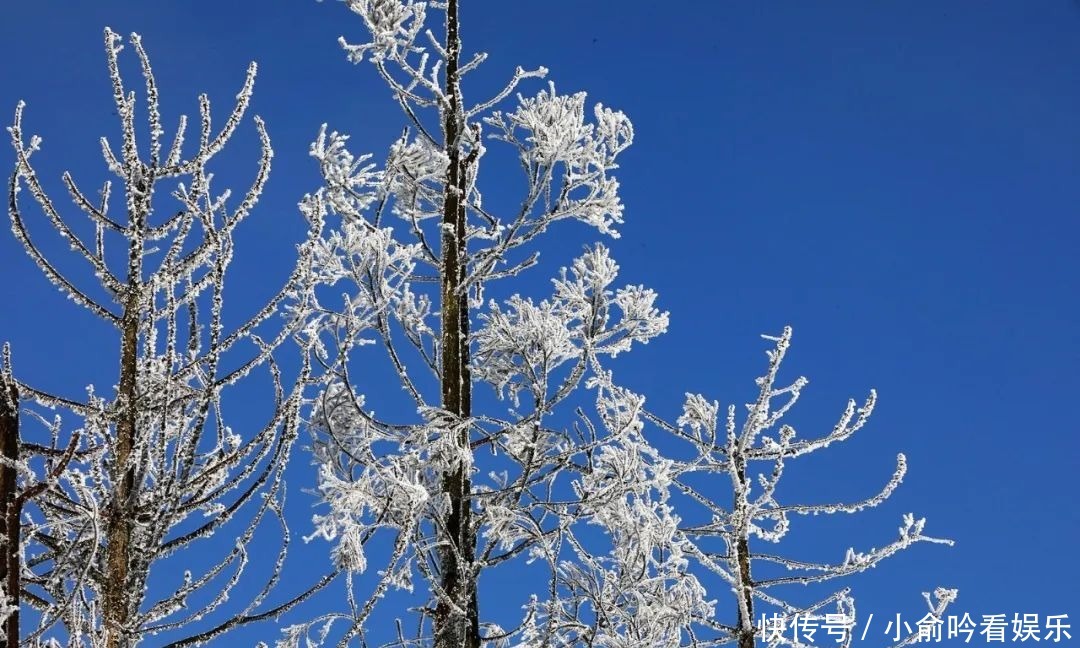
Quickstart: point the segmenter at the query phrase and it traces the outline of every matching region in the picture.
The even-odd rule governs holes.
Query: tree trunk
[[[747,532],[743,529],[738,534],[735,550],[737,565],[737,577],[743,599],[739,606],[738,624],[736,633],[738,648],[755,648],[754,619],[750,552]],[[747,504],[744,496],[736,495],[733,508],[736,519],[740,520],[740,525],[747,525]],[[739,456],[735,458],[738,469],[738,478],[740,482],[739,493],[745,493],[749,486],[747,477],[744,457]],[[743,605],[745,605],[745,617],[743,611]]]
[[[16,463],[19,459],[19,425],[18,408],[19,398],[17,386],[5,368],[0,368],[0,454],[3,460],[0,464],[0,502],[4,503],[0,521],[0,580],[3,584],[7,600],[0,601],[0,605],[11,605],[16,609],[3,621],[0,648],[16,648],[19,642],[20,566],[20,512],[22,500],[18,496]]]
[[[463,288],[467,268],[465,190],[465,176],[460,144],[464,121],[458,74],[460,51],[458,24],[458,0],[449,0],[447,7],[446,36],[447,59],[445,72],[446,92],[450,102],[442,114],[445,151],[449,159],[445,187],[441,235],[442,275],[441,280],[442,386],[442,408],[461,421],[471,416],[471,378],[469,370],[469,316],[467,295]],[[437,603],[434,621],[435,648],[480,648],[476,576],[473,565],[476,541],[471,519],[471,493],[470,465],[458,462],[444,475],[442,486],[449,499],[449,509],[445,519],[444,544],[439,551],[440,587],[453,602],[440,598]],[[469,430],[462,425],[455,439],[462,453],[470,452]]]
[[[136,234],[130,242],[128,278],[121,323],[120,374],[116,406],[116,420],[111,473],[114,490],[107,514],[106,526],[105,577],[103,584],[102,605],[106,648],[126,648],[131,645],[130,621],[137,607],[132,586],[132,542],[136,501],[134,464],[131,457],[137,432],[137,382],[139,333],[141,325],[141,282],[143,247],[141,235]],[[143,214],[134,214],[132,228],[141,233],[146,220]]]
[[[748,543],[745,538],[740,538],[737,542],[737,552],[739,564],[739,578],[744,590],[744,597],[748,618],[743,618],[740,606],[738,633],[738,648],[755,648],[754,620],[753,616],[752,583],[750,576],[750,564]]]

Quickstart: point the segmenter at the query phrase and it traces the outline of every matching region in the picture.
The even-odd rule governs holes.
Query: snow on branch
[[[208,98],[201,96],[198,148],[187,157],[182,150],[187,120],[182,117],[169,152],[163,155],[159,92],[148,55],[138,35],[130,36],[144,78],[148,145],[139,146],[135,92],[126,90],[118,67],[122,37],[105,28],[106,59],[121,128],[121,155],[103,138],[102,150],[106,165],[119,178],[124,198],[120,216],[110,213],[111,184],[105,185],[99,202],[92,202],[68,172],[62,177],[69,196],[94,227],[94,238],[82,239],[47,194],[30,161],[42,140],[23,136],[23,103],[18,105],[10,132],[17,163],[9,189],[9,211],[15,236],[43,273],[73,300],[116,327],[119,339],[118,376],[114,394],[100,394],[91,387],[84,399],[61,398],[22,384],[25,400],[69,410],[74,446],[61,478],[36,499],[25,524],[28,559],[23,579],[28,599],[43,610],[32,640],[43,641],[57,632],[57,620],[73,646],[134,645],[151,634],[168,633],[176,645],[199,641],[265,617],[265,604],[280,578],[289,536],[282,514],[283,470],[297,435],[309,365],[304,361],[292,381],[285,378],[274,355],[282,343],[299,332],[293,319],[276,328],[269,323],[287,297],[303,290],[312,244],[301,245],[301,263],[266,305],[231,329],[225,326],[224,280],[234,254],[233,230],[253,211],[268,178],[273,152],[264,122],[254,119],[261,150],[255,180],[232,207],[230,190],[215,192],[209,164],[241,125],[252,96],[256,67],[252,63],[229,116],[215,135]],[[17,195],[26,188],[54,230],[89,267],[91,278],[62,275],[32,236]],[[232,427],[223,411],[222,393],[257,369],[265,371],[269,411],[264,425]],[[236,528],[235,543],[200,574],[185,573],[172,588],[146,587],[149,579],[206,539],[226,532]],[[263,580],[247,603],[227,604],[253,575],[247,572],[251,548],[276,520],[280,541],[276,558],[254,578]],[[326,580],[271,610],[279,614],[325,584]],[[56,442],[63,426],[32,413],[31,418],[44,424]],[[107,242],[117,243],[127,253],[119,259],[105,253]],[[212,630],[194,633],[191,624],[216,620]],[[158,193],[177,201],[169,209]]]
[[[382,162],[349,149],[347,136],[323,126],[311,147],[323,180],[299,205],[316,235],[309,245],[303,288],[292,292],[287,306],[315,371],[319,392],[308,415],[321,504],[309,539],[328,541],[330,559],[349,576],[342,607],[285,629],[279,648],[324,643],[334,626],[342,644],[374,641],[373,610],[396,589],[417,593],[423,604],[400,612],[391,646],[619,647],[754,644],[754,609],[771,608],[783,615],[821,615],[826,608],[854,614],[854,598],[844,588],[801,606],[780,597],[788,583],[814,585],[857,573],[917,543],[947,543],[924,533],[924,520],[905,515],[899,536],[881,546],[828,561],[801,561],[764,550],[788,539],[793,517],[866,511],[892,496],[906,474],[905,457],[878,492],[840,503],[788,502],[782,479],[789,462],[847,439],[866,425],[877,395],[847,405],[833,429],[820,437],[801,438],[786,418],[809,383],[803,378],[780,383],[780,368],[790,345],[791,330],[769,337],[768,364],[745,411],[691,393],[674,423],[647,409],[645,396],[617,382],[611,359],[665,333],[669,318],[652,290],[640,285],[617,286],[618,266],[606,246],[594,243],[555,276],[550,292],[484,299],[486,285],[516,278],[540,264],[538,240],[561,220],[578,220],[613,238],[625,215],[617,178],[618,158],[634,141],[634,128],[625,114],[596,103],[590,110],[585,92],[559,94],[553,82],[530,95],[520,87],[548,72],[518,68],[499,92],[468,102],[462,77],[485,61],[486,55],[463,56],[456,1],[344,0],[369,34],[359,45],[341,40],[352,62],[370,61],[403,110],[406,126]],[[498,627],[475,608],[483,573],[527,567],[540,577],[527,579],[520,624]],[[483,200],[493,140],[516,160],[524,179],[520,194],[506,201],[506,179],[499,178],[499,206]],[[403,402],[373,402],[372,378],[381,357],[402,389]],[[788,569],[782,578],[766,579],[764,564]],[[442,31],[424,25],[437,11],[446,19]]]

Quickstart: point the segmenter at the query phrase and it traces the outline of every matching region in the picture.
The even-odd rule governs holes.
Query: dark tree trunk
[[[755,648],[754,619],[750,552],[748,539],[745,533],[740,532],[736,543],[737,577],[744,595],[744,600],[747,617],[743,616],[741,603],[739,609],[737,632],[737,642],[738,648]],[[745,463],[745,457],[735,457],[738,468],[738,477],[742,485],[742,493],[747,487],[747,479]],[[733,508],[742,524],[746,524],[746,501],[737,496]]]
[[[467,268],[465,190],[465,176],[460,144],[464,123],[458,74],[460,53],[457,0],[449,0],[447,8],[445,88],[450,103],[442,115],[445,151],[449,159],[445,187],[441,235],[442,275],[441,280],[442,386],[442,407],[456,419],[467,419],[471,414],[471,379],[469,369],[469,317],[467,295],[463,288]],[[440,587],[466,614],[462,615],[446,600],[438,600],[434,620],[435,648],[480,648],[476,577],[473,564],[476,542],[471,516],[469,465],[457,464],[444,475],[442,486],[449,499],[449,510],[444,521],[447,545],[439,549]],[[470,452],[469,430],[462,426],[455,439],[462,452]]]
[[[137,607],[134,597],[131,565],[135,558],[132,545],[136,498],[135,470],[131,456],[137,433],[137,379],[141,312],[142,236],[136,236],[130,241],[128,278],[121,322],[120,374],[116,404],[116,419],[111,472],[114,490],[106,516],[105,578],[103,582],[102,613],[104,619],[106,648],[126,648],[131,645],[130,621]],[[134,214],[131,226],[141,232],[145,223],[145,214]]]
[[[3,514],[0,518],[0,552],[3,558],[0,562],[0,578],[8,599],[0,604],[13,605],[16,610],[3,622],[0,648],[15,648],[19,642],[20,564],[19,559],[21,500],[17,492],[17,474],[15,466],[19,458],[19,425],[18,408],[19,398],[17,386],[5,368],[0,368],[0,453],[4,461],[0,465],[0,500],[3,504]]]

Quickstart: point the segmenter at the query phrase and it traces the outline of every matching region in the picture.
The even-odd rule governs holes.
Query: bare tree
[[[203,642],[233,627],[278,614],[308,596],[313,589],[272,607],[263,604],[278,581],[289,537],[282,515],[282,471],[296,436],[307,365],[292,384],[284,379],[271,353],[293,333],[292,324],[270,325],[288,290],[282,289],[246,321],[230,330],[223,325],[225,276],[234,253],[233,233],[258,201],[268,177],[273,153],[263,121],[254,119],[262,151],[253,183],[239,198],[212,188],[211,163],[241,124],[252,96],[256,67],[250,66],[233,108],[219,129],[212,128],[209,99],[200,95],[195,151],[185,155],[186,117],[181,117],[170,145],[164,146],[158,87],[139,35],[130,36],[145,84],[146,141],[136,127],[136,93],[125,88],[119,68],[120,36],[105,28],[105,51],[122,138],[118,151],[103,137],[100,146],[109,171],[119,179],[121,207],[112,210],[113,183],[107,182],[93,200],[67,172],[61,178],[74,204],[89,220],[89,229],[61,214],[30,163],[42,140],[24,137],[22,102],[9,129],[17,163],[10,184],[10,217],[15,236],[45,276],[69,298],[112,326],[117,338],[115,394],[102,394],[91,388],[85,398],[65,398],[26,384],[17,384],[22,399],[68,412],[78,445],[61,486],[43,490],[24,532],[27,556],[21,580],[26,602],[38,608],[38,626],[22,640],[32,644],[63,636],[68,645],[132,647],[150,634],[167,633],[175,646]],[[266,372],[268,420],[254,430],[234,430],[226,421],[222,393],[258,369]],[[18,197],[27,190],[49,223],[91,271],[85,277],[71,276],[50,260],[33,238]],[[277,520],[281,542],[276,560],[248,602],[225,605],[249,563],[249,548],[258,529],[267,534]],[[222,549],[215,563],[200,573],[178,570],[169,556],[184,556],[191,546]],[[235,541],[208,544],[199,542],[223,533],[235,534]],[[15,382],[11,378],[4,426],[13,412]],[[165,565],[173,566],[152,589],[147,580]],[[36,416],[57,437],[62,424]],[[165,191],[177,202],[171,209],[155,198]]]
[[[903,479],[904,459],[881,494],[856,504],[783,505],[776,489],[786,462],[849,437],[866,423],[875,400],[849,405],[833,432],[817,440],[801,441],[780,421],[807,382],[777,388],[775,378],[791,338],[789,329],[779,336],[745,423],[738,426],[735,407],[718,423],[718,404],[690,395],[682,416],[672,423],[646,409],[644,397],[617,383],[607,360],[666,331],[669,316],[655,306],[656,294],[641,286],[616,287],[618,267],[605,246],[594,243],[553,281],[553,292],[539,302],[516,294],[502,303],[484,302],[484,291],[537,265],[537,240],[561,220],[578,219],[613,237],[624,215],[614,174],[617,158],[634,140],[627,116],[598,104],[587,118],[585,93],[560,95],[553,84],[505,109],[521,82],[548,72],[518,68],[505,88],[473,104],[466,100],[462,80],[487,58],[463,54],[458,1],[344,0],[370,33],[363,44],[341,42],[353,62],[371,61],[409,121],[382,168],[347,150],[347,136],[323,129],[310,150],[321,166],[324,185],[300,205],[319,234],[306,283],[294,307],[308,322],[304,336],[325,383],[311,417],[322,496],[328,511],[315,517],[316,534],[335,543],[331,554],[348,576],[348,609],[286,628],[280,647],[326,643],[335,624],[346,628],[339,642],[444,648],[583,646],[752,646],[765,635],[754,623],[754,613],[771,609],[779,621],[818,615],[834,604],[838,615],[854,614],[852,598],[844,588],[807,607],[789,603],[772,592],[786,583],[815,584],[861,571],[915,542],[945,542],[923,535],[923,520],[906,517],[898,540],[865,554],[852,550],[837,564],[802,562],[765,553],[757,544],[783,539],[792,515],[855,512],[882,502]],[[516,626],[504,629],[484,616],[478,579],[493,570],[526,569],[525,564],[546,566],[545,585],[522,594],[523,615]],[[514,209],[484,201],[479,180],[491,139],[506,145],[523,172],[524,188]],[[372,364],[359,346],[381,346],[417,418],[386,417],[388,405],[366,402],[362,376]],[[396,634],[382,636],[371,616],[378,602],[395,590],[418,589],[409,614],[397,612]],[[802,574],[769,580],[752,575],[754,561],[774,562]],[[719,621],[716,591],[732,591],[734,621]],[[931,607],[939,615],[956,592],[941,589]],[[719,475],[729,498],[698,485]],[[753,483],[752,465],[772,464],[772,472]],[[353,578],[376,559],[379,569],[372,579]],[[428,10],[443,14],[442,27],[428,27]],[[770,635],[765,643],[800,645],[789,637]],[[473,389],[486,382],[500,402]]]

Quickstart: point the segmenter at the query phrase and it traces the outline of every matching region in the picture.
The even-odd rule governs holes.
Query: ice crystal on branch
[[[287,295],[304,294],[312,244],[302,246],[302,261],[281,291],[234,329],[224,326],[224,281],[234,253],[234,231],[256,206],[267,180],[273,155],[265,124],[254,117],[261,150],[253,183],[239,195],[213,189],[211,164],[244,120],[252,95],[256,66],[250,65],[234,106],[219,129],[212,128],[210,101],[201,95],[195,146],[186,146],[187,118],[181,116],[170,146],[164,149],[159,94],[148,56],[137,34],[129,39],[141,65],[147,126],[145,134],[136,127],[136,92],[127,90],[119,70],[120,36],[105,29],[105,50],[121,136],[119,147],[102,137],[101,150],[121,195],[113,200],[114,182],[107,182],[94,202],[67,172],[61,178],[75,206],[89,219],[95,235],[85,238],[49,196],[30,161],[42,140],[23,136],[23,103],[19,104],[9,131],[17,162],[9,188],[12,231],[43,274],[71,299],[115,328],[119,349],[114,394],[90,388],[85,398],[65,398],[19,383],[22,400],[67,411],[63,420],[47,421],[30,408],[25,411],[44,425],[55,442],[65,428],[73,428],[70,464],[35,500],[23,528],[28,547],[21,587],[38,611],[38,624],[26,641],[48,644],[53,636],[67,637],[68,646],[134,646],[150,635],[167,632],[174,646],[204,642],[236,626],[277,614],[305,598],[312,590],[272,607],[266,603],[280,575],[289,536],[282,514],[283,469],[297,433],[307,365],[292,384],[285,379],[272,353],[294,333],[295,318],[283,328],[272,323]],[[263,425],[233,429],[226,420],[221,395],[256,370],[266,372],[268,418]],[[87,276],[69,275],[48,259],[18,198],[26,190],[55,231],[88,266]],[[173,588],[146,587],[150,577],[225,529],[236,538],[202,573],[164,576]],[[276,525],[281,544],[268,570],[246,585],[252,594],[246,602],[228,603],[244,580],[256,532],[265,537]],[[50,449],[27,443],[27,447],[48,454]]]
[[[351,10],[361,17],[371,36],[371,42],[360,45],[349,45],[342,39],[342,43],[354,63],[361,63],[368,52],[373,61],[380,62],[384,59],[400,57],[416,49],[414,44],[425,21],[426,2],[403,1],[397,0],[348,0],[346,3]]]
[[[487,57],[463,53],[457,1],[345,0],[369,34],[363,43],[341,40],[351,61],[370,61],[401,107],[408,126],[382,162],[346,149],[346,137],[322,128],[311,151],[322,169],[323,184],[300,205],[316,228],[307,293],[289,306],[305,327],[321,387],[310,419],[323,508],[316,516],[313,536],[328,540],[331,558],[350,575],[345,606],[287,630],[282,646],[300,646],[335,625],[341,643],[460,647],[646,646],[755,645],[754,610],[817,618],[826,608],[854,614],[853,597],[843,588],[806,607],[782,599],[782,585],[821,583],[862,571],[917,542],[945,542],[924,534],[924,521],[906,516],[897,540],[832,563],[793,560],[765,550],[787,540],[794,516],[856,512],[876,506],[892,494],[904,476],[905,458],[879,494],[852,503],[790,504],[779,484],[790,461],[845,440],[866,424],[877,396],[849,404],[830,433],[805,440],[783,419],[808,384],[802,377],[783,387],[776,381],[792,333],[770,337],[769,365],[745,414],[700,395],[690,395],[673,423],[646,408],[646,399],[617,381],[609,360],[666,332],[669,318],[646,286],[617,284],[618,266],[606,246],[593,243],[554,278],[550,293],[484,300],[484,287],[516,277],[538,264],[538,239],[564,219],[580,220],[613,237],[623,220],[616,159],[634,140],[627,116],[598,104],[589,112],[585,93],[559,94],[552,82],[530,95],[521,85],[548,72],[517,69],[502,89],[470,104],[463,82]],[[489,622],[479,575],[533,569],[521,594],[522,618],[516,627]],[[483,201],[489,147],[507,147],[520,164],[525,186],[513,210]],[[374,403],[369,377],[380,354],[402,389],[406,404]],[[378,610],[399,617],[395,633],[380,636],[373,616]],[[399,589],[411,592],[409,612],[378,604]],[[765,562],[791,571],[783,578],[755,577],[753,570]],[[387,212],[398,219],[392,229],[383,221]],[[942,589],[941,607],[955,597]]]

